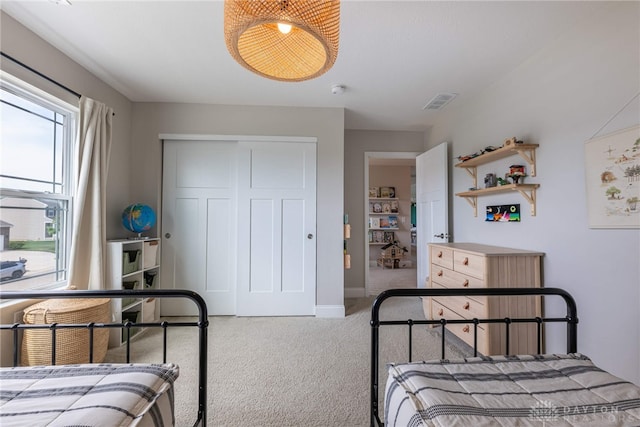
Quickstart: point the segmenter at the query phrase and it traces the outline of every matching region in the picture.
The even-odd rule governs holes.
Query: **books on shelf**
[[[380,187],[379,194],[380,194],[379,198],[394,198],[396,197],[395,192],[395,187]]]
[[[389,186],[383,187],[369,187],[369,198],[396,198],[395,187]]]
[[[399,205],[398,201],[394,201],[372,202],[369,203],[369,213],[399,213]]]
[[[392,231],[373,230],[369,230],[368,236],[369,240],[369,243],[390,243],[394,241],[394,232]]]
[[[373,216],[369,218],[369,229],[388,228],[398,228],[398,215],[389,215],[387,216]]]

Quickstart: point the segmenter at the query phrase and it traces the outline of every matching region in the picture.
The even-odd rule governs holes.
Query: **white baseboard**
[[[347,298],[361,298],[365,297],[365,287],[357,288],[346,287],[344,290],[344,297]]]
[[[316,317],[321,318],[345,318],[345,305],[316,305]]]

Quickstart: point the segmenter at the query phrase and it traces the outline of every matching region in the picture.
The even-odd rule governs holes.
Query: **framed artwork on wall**
[[[587,206],[589,223],[589,228],[640,228],[640,125],[630,128],[589,140],[585,145]]]
[[[490,222],[521,222],[520,209],[520,204],[511,204],[509,205],[495,205],[486,207],[486,216],[485,221]]]

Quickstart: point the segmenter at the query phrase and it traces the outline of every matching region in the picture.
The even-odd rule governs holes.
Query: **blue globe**
[[[155,225],[156,219],[156,215],[154,211],[150,206],[143,204],[133,204],[126,207],[122,214],[122,225],[128,230],[139,234],[150,229]]]

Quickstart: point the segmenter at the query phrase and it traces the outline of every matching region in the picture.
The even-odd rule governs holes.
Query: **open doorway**
[[[405,152],[366,152],[365,157],[364,177],[365,207],[365,264],[366,295],[376,295],[386,289],[395,288],[408,288],[417,287],[417,267],[418,249],[416,245],[415,184],[415,157],[421,153]]]

